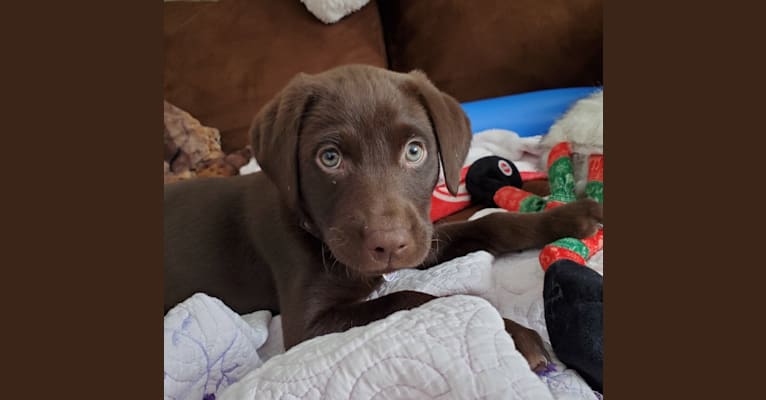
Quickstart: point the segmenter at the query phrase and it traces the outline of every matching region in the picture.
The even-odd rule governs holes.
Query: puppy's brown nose
[[[380,262],[387,263],[392,260],[403,254],[411,244],[411,238],[406,229],[395,229],[391,230],[376,230],[368,233],[365,242],[365,246],[371,253],[374,259]]]

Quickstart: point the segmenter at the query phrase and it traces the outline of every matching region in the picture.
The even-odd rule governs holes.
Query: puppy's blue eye
[[[319,156],[319,160],[324,167],[333,169],[338,168],[341,162],[341,155],[339,151],[335,149],[328,149],[321,152]]]
[[[407,144],[405,152],[405,156],[406,160],[410,163],[417,163],[421,161],[424,157],[426,152],[423,143],[416,141],[412,141]]]

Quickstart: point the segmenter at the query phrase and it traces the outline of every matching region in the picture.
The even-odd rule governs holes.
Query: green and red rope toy
[[[495,191],[490,200],[486,192],[488,188],[485,181],[483,186],[470,185],[470,181],[482,181],[482,177],[486,174],[489,166],[497,165],[499,160],[510,163],[510,161],[493,156],[477,161],[472,165],[466,176],[467,187],[473,198],[485,198],[488,205],[500,207],[512,212],[540,212],[576,200],[574,169],[570,144],[562,141],[552,148],[547,163],[550,193],[547,199],[521,189],[517,183],[513,182],[506,185],[493,183]],[[538,259],[544,271],[555,261],[565,259],[584,265],[591,256],[603,248],[603,227],[594,235],[585,239],[563,238],[546,245],[541,251]],[[603,154],[594,154],[589,156],[588,163],[589,168],[585,193],[587,197],[603,204]]]

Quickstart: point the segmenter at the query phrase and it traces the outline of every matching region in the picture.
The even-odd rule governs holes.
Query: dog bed
[[[480,132],[490,129],[502,129],[511,130],[521,137],[527,137],[545,134],[558,117],[564,114],[576,101],[584,98],[602,89],[601,87],[576,87],[572,88],[550,89],[475,101],[462,103],[463,111],[469,116],[473,132]]]
[[[402,290],[416,290],[443,297],[412,310],[397,312],[382,320],[343,332],[321,336],[300,344],[285,352],[282,344],[281,319],[266,310],[239,316],[217,299],[198,293],[167,312],[164,323],[165,352],[164,399],[267,399],[316,398],[345,399],[400,398],[597,399],[602,396],[590,389],[579,375],[559,362],[551,350],[544,319],[542,294],[543,272],[539,265],[537,249],[495,258],[485,251],[472,253],[426,270],[401,270],[391,276],[371,298]],[[544,125],[542,116],[536,126],[527,125],[525,136],[501,128],[475,133],[466,165],[485,155],[497,155],[513,160],[521,171],[538,171],[542,154],[537,145],[541,137],[529,135]],[[502,317],[509,318],[538,332],[553,358],[551,368],[538,375],[533,373],[503,328]],[[603,251],[590,258],[588,266],[603,274]],[[581,89],[559,113],[564,112],[572,102],[594,91]],[[498,209],[484,209],[470,218],[478,218],[490,212],[505,212]],[[471,104],[465,104],[469,118],[478,118]],[[558,115],[554,115],[543,129],[544,133]]]

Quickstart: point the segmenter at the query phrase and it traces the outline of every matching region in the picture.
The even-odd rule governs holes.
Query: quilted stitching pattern
[[[220,301],[202,294],[196,294],[168,312],[164,320],[164,383],[165,399],[203,399],[204,396],[216,393],[262,364],[256,350],[266,341],[268,332],[265,328],[271,313],[260,312],[251,316],[252,320],[257,323],[252,327],[243,319]]]
[[[501,318],[490,304],[480,298],[469,296],[453,296],[435,300],[414,310],[395,313],[383,320],[344,332],[322,336],[298,345],[283,355],[273,358],[263,366],[223,392],[219,399],[320,399],[407,399],[416,398],[439,399],[468,398],[505,399],[552,399],[551,394],[536,375],[532,373],[519,353],[514,350],[512,339],[505,333]]]

